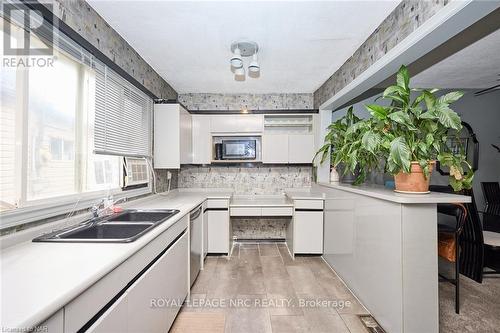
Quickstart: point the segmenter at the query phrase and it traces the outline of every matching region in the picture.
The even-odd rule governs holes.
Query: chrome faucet
[[[102,211],[104,211],[114,205],[121,202],[126,202],[127,198],[126,197],[122,197],[112,202],[111,205],[106,206],[105,201],[106,203],[105,199],[100,200],[99,202],[91,207],[90,210],[93,216],[93,218],[95,218],[99,217]],[[101,207],[102,205],[102,209]]]
[[[104,199],[103,199],[98,203],[93,205],[90,209],[91,212],[93,216],[93,218],[95,218],[99,217],[100,210],[100,206],[103,205],[104,205]]]

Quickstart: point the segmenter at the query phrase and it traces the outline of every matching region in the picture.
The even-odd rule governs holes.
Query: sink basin
[[[145,222],[145,221],[154,223],[165,219],[173,215],[175,215],[175,211],[161,211],[157,210],[153,211],[137,210],[127,210],[111,217],[106,220],[110,222],[116,221],[131,222]]]
[[[94,242],[125,243],[134,241],[148,232],[158,225],[166,221],[180,211],[177,210],[126,210],[121,213],[111,215],[111,216],[94,219],[72,227],[50,233],[33,239],[33,242]]]
[[[96,224],[89,227],[84,226],[64,233],[59,235],[60,238],[67,239],[126,239],[137,235],[154,225],[151,223],[115,224],[111,223],[99,223],[101,224]]]

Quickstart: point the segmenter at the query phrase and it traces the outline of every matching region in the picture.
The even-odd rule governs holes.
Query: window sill
[[[77,197],[72,200],[61,201],[57,202],[38,204],[0,213],[0,231],[12,228],[20,225],[24,225],[42,220],[49,219],[61,215],[68,214],[90,208],[94,205],[101,199],[105,197],[107,193],[106,191],[100,191],[81,195],[79,199]],[[115,200],[122,198],[132,199],[132,198],[152,193],[152,188],[150,187],[141,188],[133,190],[122,191],[118,191],[112,194]]]

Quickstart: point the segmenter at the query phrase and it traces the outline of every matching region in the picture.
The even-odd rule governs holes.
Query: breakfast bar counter
[[[313,185],[313,191],[325,194],[324,213],[324,258],[332,267],[388,333],[415,333],[420,332],[439,333],[438,273],[437,232],[437,203],[459,203],[470,202],[471,198],[466,196],[440,193],[433,193],[422,195],[399,194],[382,186],[357,186],[338,184],[321,183]]]

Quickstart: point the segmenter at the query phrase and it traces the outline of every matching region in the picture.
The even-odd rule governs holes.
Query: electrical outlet
[[[172,176],[172,173],[169,171],[167,171],[167,179],[170,180],[171,180]]]

